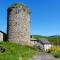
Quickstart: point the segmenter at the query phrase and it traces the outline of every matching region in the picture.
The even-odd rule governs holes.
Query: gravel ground
[[[52,54],[48,54],[41,52],[39,54],[28,60],[58,60],[51,55]],[[60,60],[60,59],[59,58],[59,60]]]

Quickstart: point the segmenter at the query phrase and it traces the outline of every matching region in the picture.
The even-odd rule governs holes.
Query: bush
[[[60,58],[60,48],[56,46],[52,46],[48,51],[50,51],[53,55],[54,57],[59,58]]]
[[[53,52],[54,57],[59,58],[60,58],[60,52]]]

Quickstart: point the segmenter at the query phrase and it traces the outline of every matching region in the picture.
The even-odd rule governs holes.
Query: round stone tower
[[[8,37],[8,41],[22,44],[29,44],[30,42],[30,12],[28,8],[26,8],[28,7],[21,3],[16,3],[14,4],[10,7],[7,9],[7,31]]]

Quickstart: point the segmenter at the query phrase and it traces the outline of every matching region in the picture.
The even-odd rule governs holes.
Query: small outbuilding
[[[0,43],[2,41],[6,41],[7,37],[7,34],[1,31],[0,32]]]

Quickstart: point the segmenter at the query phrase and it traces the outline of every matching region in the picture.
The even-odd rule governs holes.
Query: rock
[[[5,47],[4,46],[0,46],[0,52],[5,52]]]

